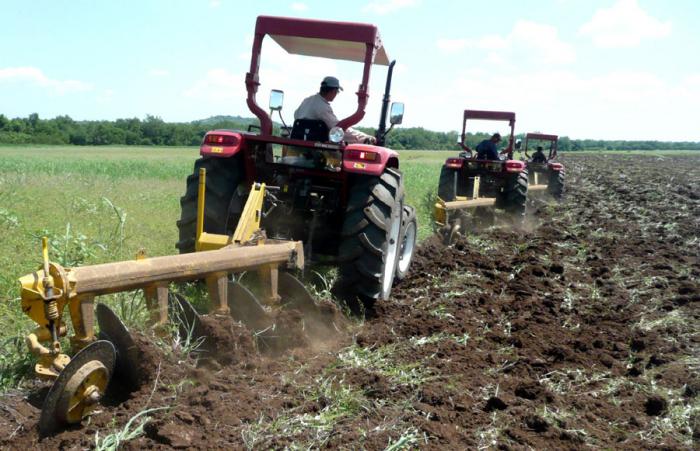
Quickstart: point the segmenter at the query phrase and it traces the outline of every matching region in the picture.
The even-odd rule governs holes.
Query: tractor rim
[[[406,230],[403,237],[398,265],[399,271],[403,273],[408,269],[414,249],[415,245],[416,228],[415,224],[412,220],[407,226]]]
[[[382,295],[383,299],[388,298],[393,282],[394,272],[396,265],[396,261],[398,254],[399,240],[400,226],[401,224],[400,209],[395,209],[400,213],[392,215],[392,221],[387,244],[386,257],[382,279]]]

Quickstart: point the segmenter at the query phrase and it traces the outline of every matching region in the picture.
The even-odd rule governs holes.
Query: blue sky
[[[480,1],[372,0],[335,2],[310,0],[292,1],[170,0],[75,1],[0,0],[0,112],[11,118],[37,112],[44,119],[65,113],[76,119],[109,119],[155,115],[167,121],[188,121],[220,114],[251,116],[245,104],[244,85],[256,16],[261,14],[373,23],[378,25],[389,56],[397,60],[392,99],[406,103],[404,126],[419,126],[444,131],[460,129],[461,112],[466,108],[516,111],[516,132],[538,131],[580,138],[685,140],[700,141],[697,110],[700,103],[700,2],[693,0],[599,0]],[[265,104],[270,88],[285,90],[285,119],[290,122],[294,109],[304,97],[315,92],[323,75],[336,75],[347,89],[332,104],[339,117],[354,111],[355,91],[361,76],[361,64],[288,55],[268,38],[262,52],[260,104]],[[378,66],[372,72],[370,105],[362,125],[376,126],[386,69]],[[486,124],[479,128],[490,132],[496,125]]]

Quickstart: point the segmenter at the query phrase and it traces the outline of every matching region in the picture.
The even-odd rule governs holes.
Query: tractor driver
[[[501,142],[501,135],[498,133],[494,133],[490,139],[486,139],[484,140],[476,146],[477,155],[477,159],[484,160],[499,160],[499,153],[497,148],[497,144]]]
[[[536,151],[532,156],[531,162],[535,163],[546,163],[547,159],[543,151],[543,147],[542,146],[538,146],[536,147]]]
[[[293,115],[295,120],[300,119],[321,120],[327,125],[329,130],[337,125],[339,121],[335,115],[330,104],[334,100],[337,95],[339,90],[343,90],[336,77],[328,76],[322,80],[319,93],[315,94],[304,99]],[[351,128],[347,128],[344,132],[344,140],[348,143],[355,143],[376,144],[376,138],[372,136]]]

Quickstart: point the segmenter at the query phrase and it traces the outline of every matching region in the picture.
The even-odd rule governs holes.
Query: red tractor
[[[303,241],[307,263],[338,266],[340,292],[353,301],[360,300],[367,305],[389,296],[395,278],[401,279],[406,275],[414,250],[417,228],[414,208],[405,204],[404,180],[399,168],[399,153],[384,146],[385,136],[403,118],[403,104],[392,103],[389,116],[391,127],[386,128],[386,117],[389,110],[391,79],[394,63],[389,61],[376,26],[367,24],[259,16],[256,24],[250,69],[245,78],[248,106],[260,122],[258,131],[213,130],[205,134],[193,174],[188,177],[185,195],[181,199],[181,218],[177,223],[179,234],[178,248],[181,253],[194,252],[195,245],[199,168],[206,168],[206,200],[204,215],[204,232],[229,235],[236,227],[253,182],[266,184],[267,192],[261,222],[267,239]],[[275,110],[281,115],[283,92],[272,89],[268,114],[257,102],[262,42],[267,35],[289,53],[353,61],[364,63],[361,82],[357,92],[357,110],[330,130],[323,121],[296,120],[292,126],[275,135],[271,115]],[[368,98],[370,73],[373,65],[389,66],[375,145],[343,143],[343,131],[359,122],[364,116]]]
[[[463,150],[458,157],[448,158],[441,170],[438,191],[438,201],[435,205],[434,213],[436,224],[448,245],[463,230],[468,227],[470,217],[465,214],[467,210],[474,209],[474,221],[489,224],[493,222],[493,208],[502,209],[517,224],[523,220],[526,207],[528,184],[528,177],[525,163],[513,159],[515,113],[509,112],[465,110],[463,117],[463,126],[460,145]],[[508,121],[510,132],[507,147],[499,152],[506,155],[506,159],[481,159],[466,143],[467,121],[477,120]]]
[[[555,198],[561,199],[564,192],[565,172],[563,164],[552,161],[557,157],[558,136],[554,135],[538,133],[527,133],[523,149],[526,159],[529,181],[529,191],[534,192],[541,191],[545,191]],[[535,147],[535,154],[529,155],[528,151]],[[545,156],[544,150],[544,146],[548,146],[548,152]]]

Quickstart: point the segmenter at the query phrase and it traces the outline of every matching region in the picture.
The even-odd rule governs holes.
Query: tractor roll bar
[[[535,140],[550,141],[551,143],[548,160],[554,159],[556,157],[558,150],[558,135],[539,133],[527,133],[525,138],[524,149],[524,153],[526,158],[530,158],[528,154],[528,148],[529,140]]]
[[[481,110],[464,110],[463,123],[460,146],[466,151],[471,152],[473,151],[465,144],[466,132],[466,124],[468,119],[494,120],[497,121],[509,121],[510,131],[508,150],[508,158],[512,159],[514,134],[515,114],[514,112],[491,111]]]
[[[356,94],[358,98],[358,107],[354,113],[338,122],[338,126],[345,128],[355,125],[364,117],[368,96],[370,71],[372,64],[389,65],[389,59],[383,46],[376,26],[368,24],[300,19],[283,17],[259,16],[257,20],[252,49],[250,70],[246,75],[247,103],[250,110],[260,119],[261,135],[272,135],[272,122],[268,113],[257,104],[256,95],[259,85],[259,69],[262,44],[265,34],[269,36],[289,53],[304,55],[363,62],[364,66],[362,80]]]

